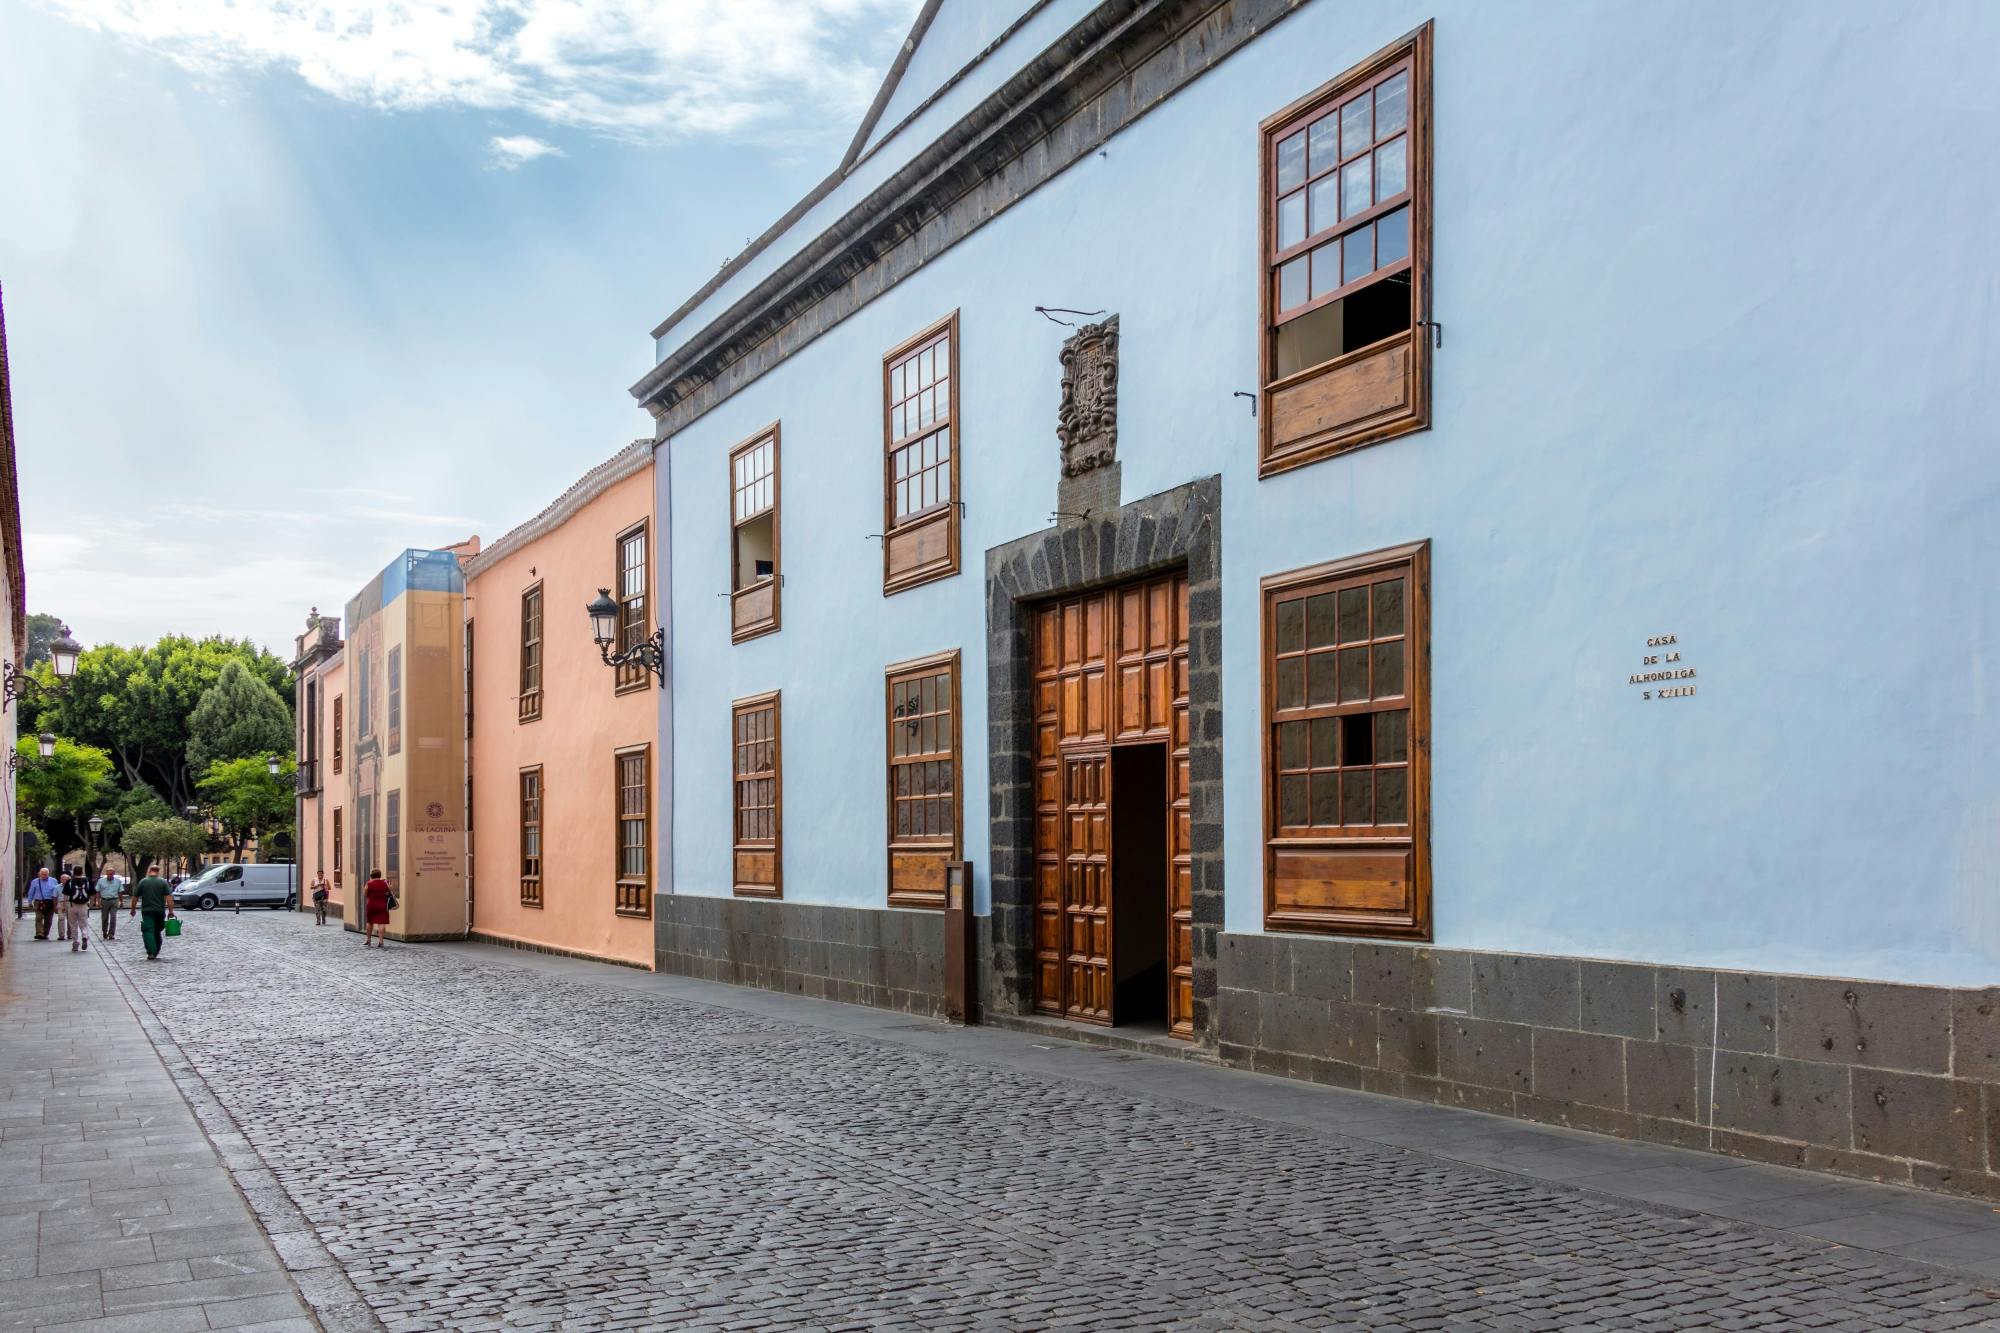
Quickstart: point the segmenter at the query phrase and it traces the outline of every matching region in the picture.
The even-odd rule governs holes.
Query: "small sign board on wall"
[[[1696,668],[1684,661],[1677,634],[1670,633],[1647,637],[1644,651],[1640,658],[1640,669],[1628,676],[1628,685],[1641,687],[1641,698],[1645,701],[1694,698],[1696,694]]]

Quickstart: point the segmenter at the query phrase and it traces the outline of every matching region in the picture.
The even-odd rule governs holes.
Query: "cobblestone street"
[[[1290,1112],[1344,1095],[1169,1061],[1051,1047],[1019,1034],[896,1020],[882,1036],[852,1029],[882,1015],[823,1004],[824,1024],[775,1015],[766,996],[723,1007],[681,997],[661,978],[480,947],[408,945],[364,953],[357,937],[291,914],[194,914],[162,964],[147,967],[123,934],[107,958],[261,1158],[245,1188],[260,1210],[297,1208],[318,1243],[280,1242],[310,1297],[313,1265],[338,1267],[387,1329],[780,1327],[855,1328],[2000,1328],[2000,1306],[1982,1278],[1740,1222],[1664,1209],[1299,1124]],[[1688,1158],[1662,1148],[1585,1142],[1575,1149],[1634,1170]],[[1229,1107],[1172,1092],[1194,1076],[1222,1090]],[[1822,1191],[1868,1189],[1828,1179]]]

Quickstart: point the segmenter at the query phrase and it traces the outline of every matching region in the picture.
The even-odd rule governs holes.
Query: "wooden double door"
[[[1187,580],[1182,573],[1048,603],[1035,613],[1032,651],[1036,755],[1035,1004],[1041,1010],[1101,1025],[1159,1016],[1177,1036],[1192,1037],[1191,868],[1188,801]]]

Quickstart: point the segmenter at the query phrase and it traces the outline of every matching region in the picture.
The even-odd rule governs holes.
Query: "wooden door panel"
[[[1113,1020],[1111,1004],[1109,757],[1106,753],[1068,754],[1064,760],[1065,840],[1063,866],[1067,991],[1064,1012],[1073,1019],[1108,1024]]]

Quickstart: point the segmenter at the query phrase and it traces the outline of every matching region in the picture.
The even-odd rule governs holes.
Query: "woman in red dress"
[[[364,890],[364,948],[372,941],[379,947],[386,947],[386,929],[390,919],[390,886],[377,868],[371,871]]]

